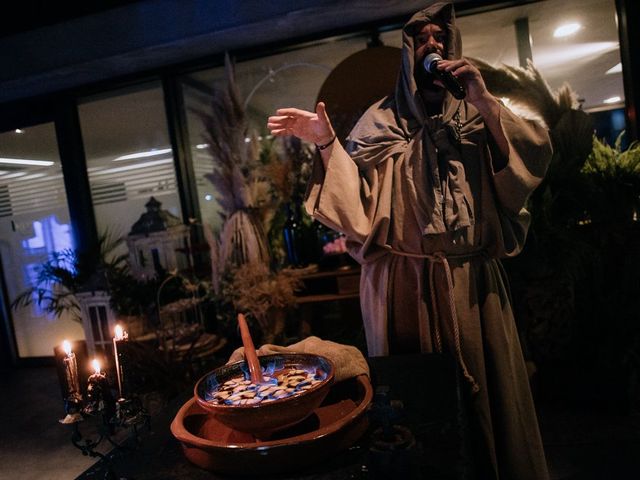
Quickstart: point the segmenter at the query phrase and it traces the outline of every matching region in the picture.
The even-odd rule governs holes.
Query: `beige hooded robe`
[[[316,162],[307,193],[306,210],[327,226],[346,234],[351,255],[362,264],[360,295],[369,356],[401,352],[448,350],[455,355],[472,391],[477,457],[480,479],[545,480],[548,474],[526,372],[509,298],[507,281],[498,259],[517,255],[524,245],[530,217],[524,206],[529,195],[542,180],[552,153],[548,135],[540,125],[520,118],[501,106],[500,123],[510,149],[505,168],[494,172],[492,160],[497,152],[476,108],[447,94],[441,115],[427,116],[414,79],[414,34],[435,18],[447,28],[447,58],[461,58],[461,44],[451,4],[436,3],[413,16],[403,30],[402,64],[395,93],[369,108],[350,134],[346,151],[336,143],[325,171],[321,161]]]

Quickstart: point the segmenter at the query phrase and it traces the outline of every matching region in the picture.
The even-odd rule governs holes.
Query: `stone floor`
[[[43,367],[4,371],[0,377],[0,455],[0,480],[66,480],[73,479],[94,463],[96,459],[85,457],[71,443],[71,426],[58,424],[58,420],[64,416],[63,404],[55,368]]]
[[[71,431],[70,427],[58,424],[58,419],[64,415],[56,373],[53,368],[44,367],[13,370],[0,374],[0,480],[62,480],[73,479],[94,463],[95,459],[85,457],[70,443]],[[640,417],[617,416],[593,413],[589,411],[564,410],[541,407],[539,411],[543,438],[553,480],[631,479],[640,477]]]
[[[540,426],[552,480],[607,480],[611,479],[622,480],[640,478],[640,417],[597,413],[586,410],[556,410],[543,407],[539,408]]]

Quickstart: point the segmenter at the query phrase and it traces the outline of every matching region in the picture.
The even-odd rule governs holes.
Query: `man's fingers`
[[[290,129],[283,128],[281,129],[271,129],[271,134],[275,136],[283,136],[290,135],[292,134],[290,130]]]
[[[319,119],[324,123],[328,130],[332,132],[333,130],[330,120],[326,111],[326,107],[324,102],[319,102],[316,107],[316,114],[318,118]]]
[[[287,124],[290,122],[283,121],[279,121],[271,122],[273,121],[268,121],[267,123],[267,127],[271,129],[278,128],[286,128],[290,125]]]
[[[464,65],[452,70],[452,74],[456,76],[464,76],[469,73],[474,71],[472,69],[469,65]]]
[[[313,113],[303,110],[295,108],[282,108],[275,111],[278,116],[297,117],[295,116],[302,117],[309,117],[313,115]]]
[[[325,121],[325,123],[329,123],[328,115],[327,115],[325,103],[323,102],[319,102],[316,107],[316,112],[317,116]]]
[[[457,69],[464,65],[467,65],[467,61],[464,59],[459,59],[457,60],[445,60],[438,62],[438,69],[446,71],[452,71]]]
[[[274,130],[272,129],[292,128],[296,124],[298,117],[290,116],[272,116],[268,118],[267,125],[268,128]]]
[[[277,116],[269,116],[267,121],[270,123],[281,122],[291,119],[291,116],[279,115]]]

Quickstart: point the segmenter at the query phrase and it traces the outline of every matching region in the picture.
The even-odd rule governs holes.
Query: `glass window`
[[[495,66],[502,64],[518,66],[515,26],[516,19],[528,18],[533,63],[554,91],[567,82],[577,95],[583,109],[589,111],[616,108],[624,104],[624,92],[621,69],[615,4],[615,0],[549,0],[526,5],[458,18],[462,35],[464,55],[482,59]]]
[[[336,40],[329,40],[324,43],[253,60],[236,63],[235,68],[235,79],[248,116],[251,128],[259,134],[266,134],[266,120],[277,108],[292,106],[309,110],[314,108],[317,97],[324,82],[334,67],[350,55],[366,48],[367,37],[353,37]],[[221,88],[225,83],[224,67],[219,67],[182,77],[182,83],[188,119],[188,127],[202,219],[217,229],[220,225],[221,221],[213,187],[205,176],[212,171],[213,163],[203,139],[204,125],[194,111],[210,108],[213,88]]]
[[[529,7],[528,12],[534,62],[552,88],[558,88],[566,81],[578,95],[584,110],[608,108],[624,103],[624,91],[622,78],[615,4],[615,0],[549,0]]]
[[[173,156],[168,133],[162,88],[158,81],[95,97],[84,99],[79,106],[79,112],[93,204],[99,233],[109,232],[119,236],[127,236],[132,226],[146,210],[145,205],[152,196],[161,203],[161,208],[182,219]],[[126,246],[122,245],[119,253],[126,253]]]
[[[456,23],[462,34],[463,56],[480,59],[496,67],[502,65],[519,66],[517,48],[515,23],[517,19],[527,18],[532,48],[533,63],[553,90],[559,89],[566,81],[577,94],[583,109],[590,112],[618,108],[624,104],[624,94],[616,17],[615,0],[548,0],[471,15],[459,12]],[[381,38],[386,45],[401,47],[400,29],[382,33]]]
[[[53,252],[60,252],[74,247],[54,124],[46,123],[19,130],[0,134],[0,251],[9,300],[13,301],[35,283],[39,265],[48,260]],[[60,344],[64,339],[76,340],[85,338],[81,324],[65,313],[59,318],[42,310],[36,303],[11,311],[19,357],[51,356],[55,345]]]

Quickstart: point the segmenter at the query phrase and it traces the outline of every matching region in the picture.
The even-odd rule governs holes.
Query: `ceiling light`
[[[139,163],[134,164],[121,167],[104,169],[105,170],[96,171],[95,175],[99,175],[110,174],[150,167],[159,165],[168,164],[172,163],[172,159],[164,159],[160,160],[157,160]]]
[[[35,173],[23,177],[21,180],[31,180],[39,178],[47,177],[49,176],[45,173]]]
[[[5,158],[0,158],[0,164],[22,165],[35,166],[50,166],[54,165],[54,161],[32,160],[27,159]]]
[[[613,96],[615,97],[606,98],[608,99],[603,100],[603,103],[610,104],[617,103],[621,101],[622,100],[621,97],[617,96]]]
[[[26,171],[19,171],[21,172],[17,172],[8,174],[4,174],[2,175],[2,179],[3,181],[8,179],[21,177],[28,174],[27,173]]]
[[[606,74],[622,73],[622,65],[623,64],[619,63],[617,64],[608,70],[607,69]]]
[[[171,148],[167,148],[165,149],[154,149],[147,151],[124,155],[116,158],[112,161],[119,161],[135,159],[161,155],[171,152]]]
[[[564,37],[572,35],[582,28],[579,23],[569,23],[561,26],[555,29],[553,36],[556,38]]]
[[[555,48],[539,49],[536,53],[536,59],[534,63],[539,70],[550,69],[560,67],[565,68],[568,62],[580,62],[585,63],[605,53],[618,50],[619,46],[618,42],[593,42],[589,43],[582,43],[570,45],[561,49]]]

